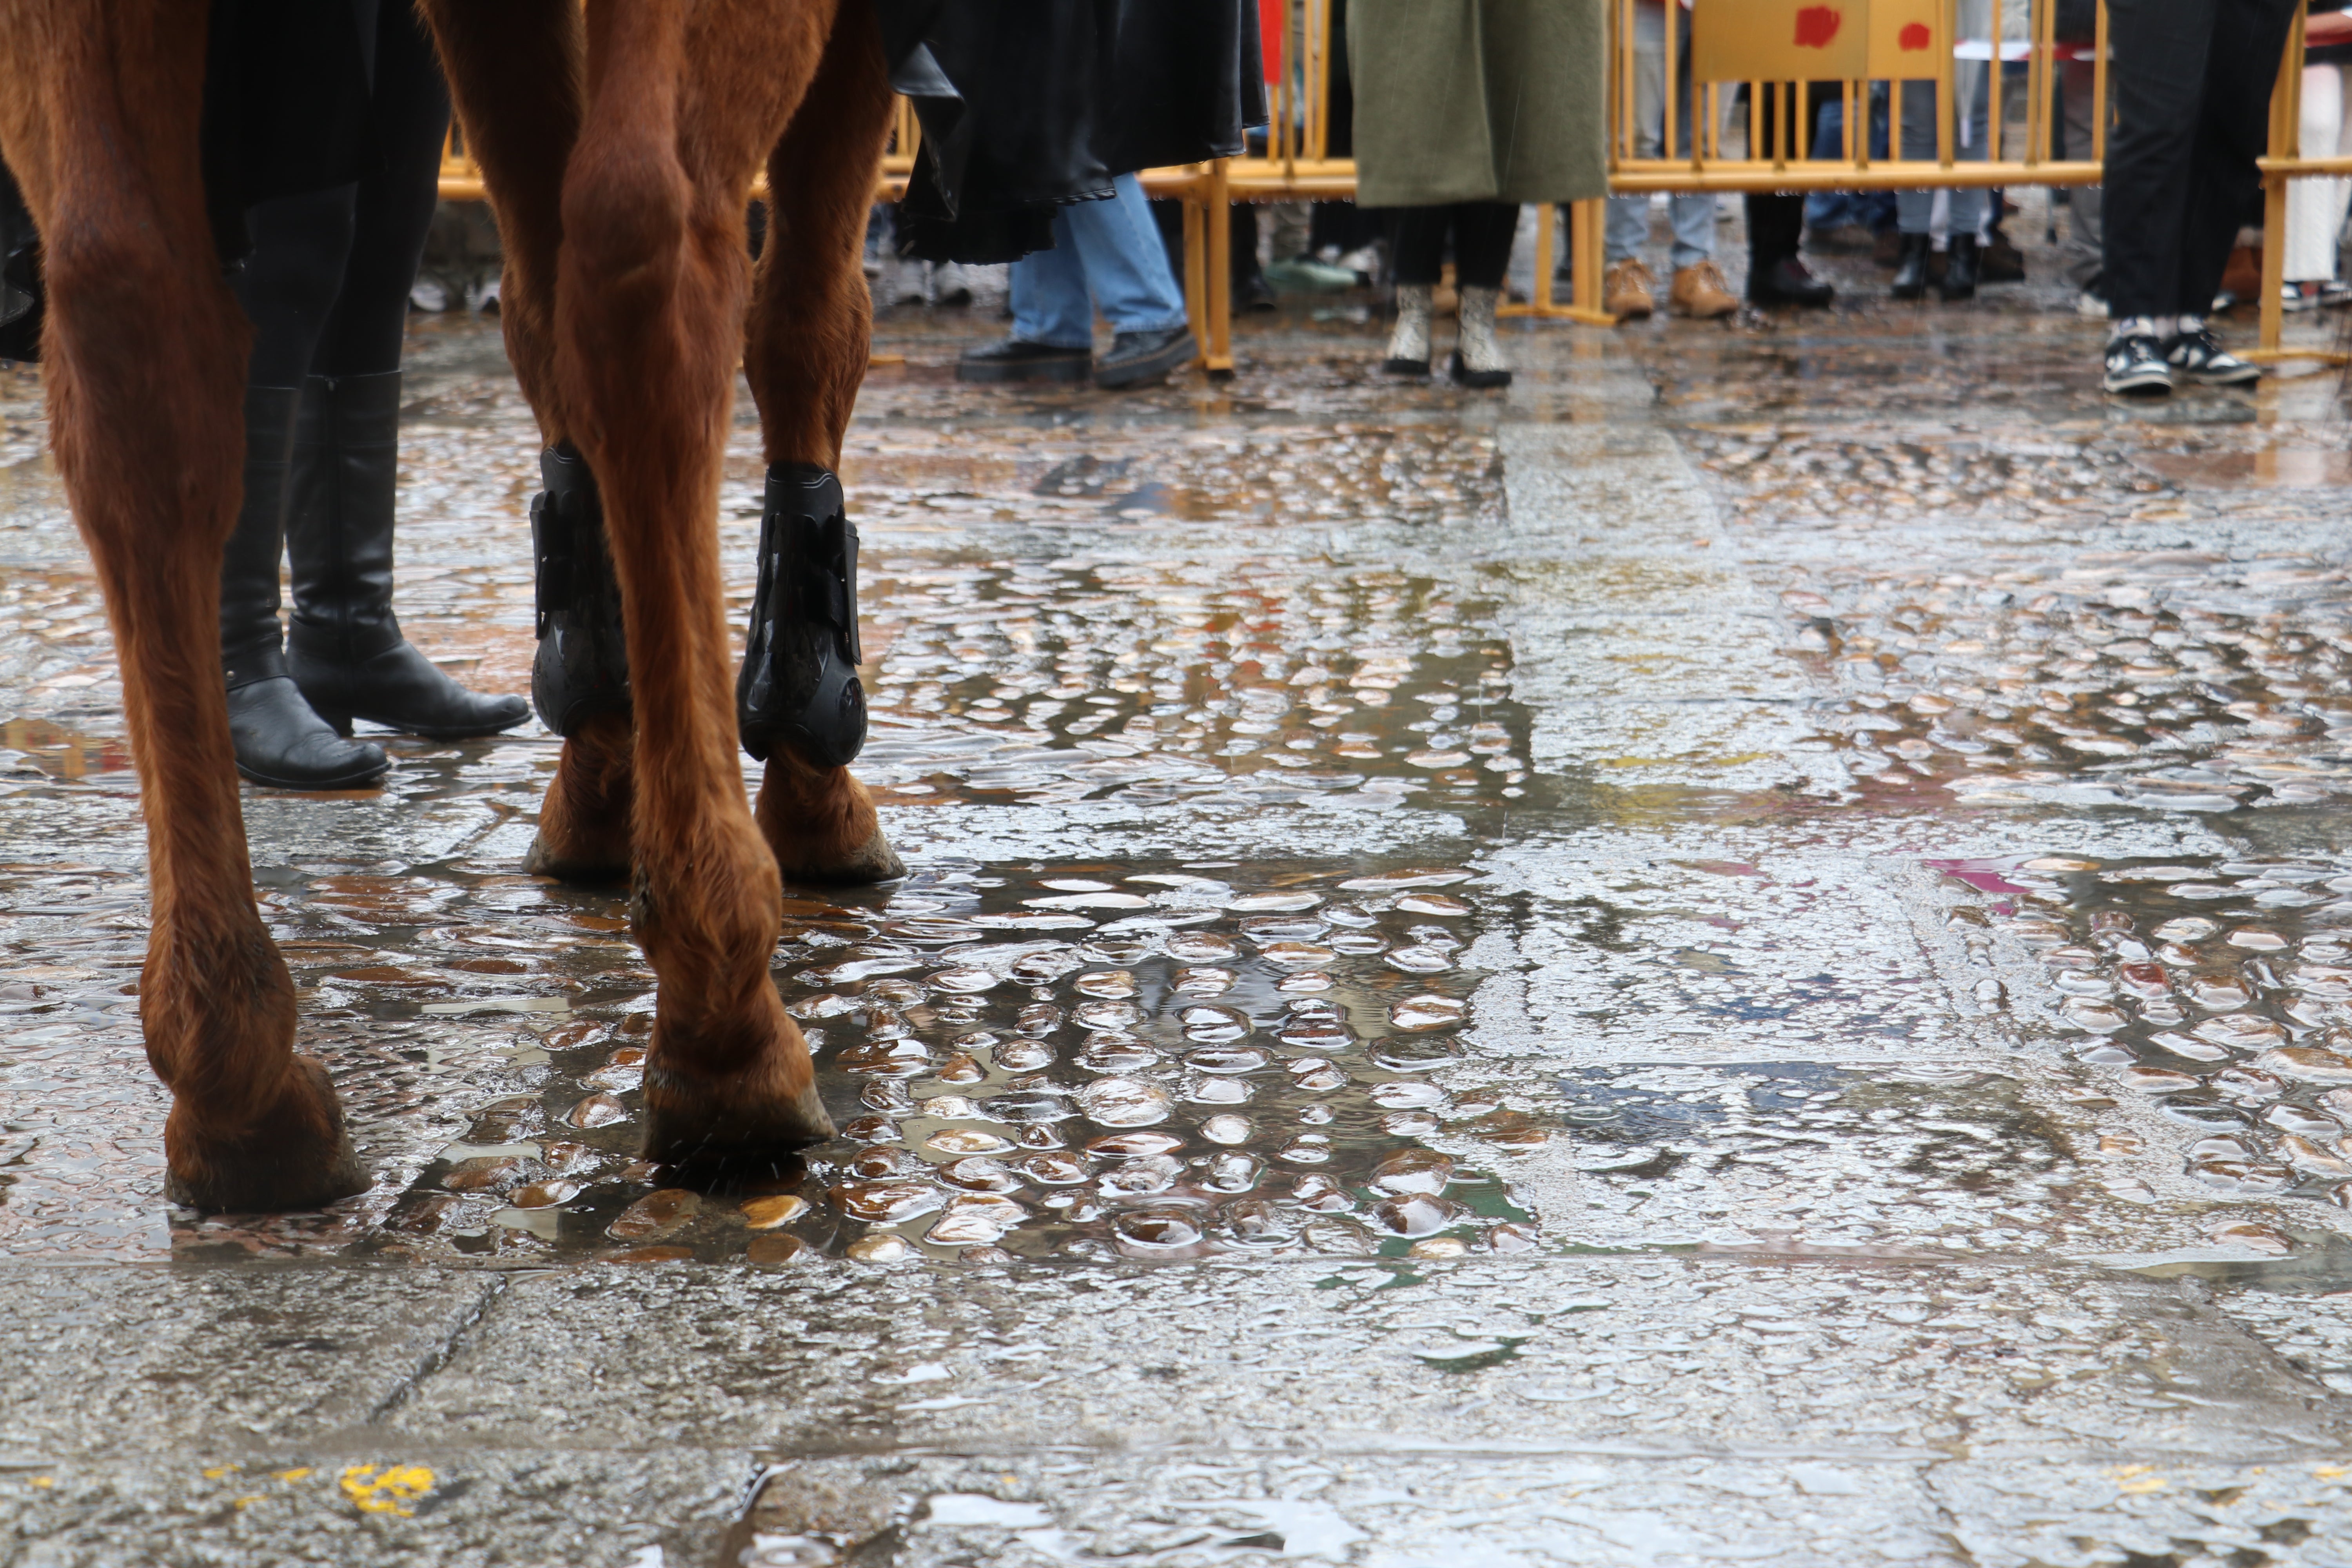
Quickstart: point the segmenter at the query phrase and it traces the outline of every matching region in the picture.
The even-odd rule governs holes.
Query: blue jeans
[[[1053,217],[1054,249],[1028,255],[1012,265],[1013,339],[1061,349],[1092,350],[1095,310],[1098,308],[1115,333],[1162,331],[1185,326],[1187,320],[1182,291],[1170,268],[1165,247],[1137,178],[1129,173],[1117,177],[1115,198],[1062,205]]]

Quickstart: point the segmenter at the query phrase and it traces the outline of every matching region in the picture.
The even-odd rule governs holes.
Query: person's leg
[[[288,669],[314,710],[345,734],[355,718],[428,735],[457,737],[495,733],[522,722],[530,711],[522,698],[471,694],[404,639],[393,608],[401,351],[408,302],[436,207],[439,157],[450,114],[447,91],[423,26],[406,0],[386,0],[379,10],[372,107],[382,162],[357,187],[351,247],[334,305],[306,381],[294,450],[287,526],[294,602],[288,642]]]
[[[1066,223],[1088,289],[1115,334],[1145,331],[1167,331],[1187,325],[1182,291],[1168,264],[1139,183],[1132,174],[1118,176],[1114,199],[1066,205],[1055,219],[1057,249]]]
[[[2112,312],[2119,325],[2173,313],[2185,295],[2183,260],[2192,165],[2208,74],[2206,57],[2216,42],[2221,0],[2109,0],[2110,91],[2116,118],[2108,136],[2104,182],[2108,210],[2103,213],[2104,266]],[[2267,111],[2268,92],[2255,94],[2253,110],[2258,119]],[[2215,281],[2227,251],[2226,240],[2212,270]]]
[[[2098,273],[2102,263],[2099,223],[2103,188],[2097,184],[2069,187],[2067,231],[2062,252],[2067,277],[2079,287],[2087,287]],[[2095,66],[2089,60],[2070,60],[2063,64],[2060,79],[2065,157],[2071,161],[2089,161],[2095,142]]]
[[[1474,388],[1508,385],[1512,373],[1496,335],[1496,318],[1519,217],[1518,205],[1495,202],[1456,203],[1451,210],[1457,289],[1459,293],[1457,345],[1452,371],[1455,381]]]
[[[1093,308],[1087,287],[1087,274],[1079,258],[1068,216],[1072,207],[1058,208],[1053,219],[1054,247],[1024,257],[1012,265],[1010,292],[1014,320],[1011,336],[1013,342],[1090,353],[1093,346]]]
[[[1635,27],[1634,78],[1634,132],[1636,154],[1644,159],[1661,156],[1664,142],[1664,21],[1662,6],[1638,4],[1633,7]],[[1638,258],[1646,247],[1649,226],[1649,201],[1646,195],[1609,197],[1604,226],[1604,262],[1610,267]]]
[[[1395,208],[1392,269],[1399,285],[1433,287],[1441,276],[1445,239],[1450,223],[1451,208],[1444,206]]]
[[[2344,212],[2338,180],[2318,177],[2288,182],[2283,275],[2289,283],[2331,280],[2336,275],[2338,230]],[[2305,66],[2300,89],[2300,144],[2307,156],[2329,156],[2336,147],[2342,125],[2342,72],[2336,65]]]
[[[1500,289],[1506,274],[1518,223],[1519,208],[1517,204],[1492,202],[1465,202],[1452,207],[1457,286],[1465,289]]]

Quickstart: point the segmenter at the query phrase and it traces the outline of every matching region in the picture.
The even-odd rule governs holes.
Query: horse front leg
[[[594,472],[623,602],[635,720],[633,924],[658,979],[656,1014],[644,1076],[647,1156],[670,1164],[711,1169],[772,1164],[787,1149],[831,1135],[803,1036],[783,1009],[769,969],[782,915],[777,867],[751,818],[740,768],[717,532],[718,492],[749,266],[743,229],[745,173],[782,117],[771,100],[814,63],[793,58],[797,31],[786,15],[735,29],[730,49],[760,48],[769,76],[747,79],[731,60],[738,91],[684,92],[690,8],[679,0],[596,0],[587,13],[592,96],[564,185],[557,307],[558,369],[578,445]],[[730,7],[696,9],[697,29],[716,26]],[[689,169],[681,151],[708,162]],[[682,114],[707,117],[680,130]]]
[[[503,245],[500,318],[509,358],[541,427],[542,489],[531,507],[539,608],[532,694],[541,718],[565,742],[546,794],[526,868],[574,882],[613,881],[629,875],[635,790],[633,711],[621,602],[594,473],[571,437],[577,416],[566,401],[571,386],[559,373],[555,305],[562,236],[562,193],[584,113],[585,38],[578,0],[419,0],[433,30],[471,153],[482,169]]]
[[[294,1052],[296,1009],[290,974],[256,910],[219,659],[218,574],[240,500],[247,331],[242,313],[218,277],[195,149],[205,34],[202,9],[156,0],[103,7],[53,0],[0,9],[0,139],[44,236],[50,295],[45,351],[55,450],[76,521],[95,561],[121,667],[126,719],[147,829],[153,913],[139,996],[147,1058],[173,1097],[164,1131],[169,1196],[206,1211],[252,1211],[314,1207],[368,1185],[323,1066]]]
[[[862,690],[852,715],[842,710],[856,681],[855,532],[845,508],[837,521],[824,514],[841,494],[835,470],[869,355],[871,300],[859,260],[877,165],[887,133],[893,100],[879,34],[869,8],[846,5],[839,15],[807,91],[768,161],[772,222],[759,268],[747,334],[745,372],[761,411],[769,478],[768,514],[762,525],[762,577],[740,685],[744,741],[766,763],[755,816],[784,876],[799,882],[865,884],[903,876],[905,867],[887,841],[867,792],[845,765],[866,732]],[[826,542],[836,528],[844,543],[838,595],[811,592],[812,544]],[[824,505],[794,507],[796,497],[822,492]]]

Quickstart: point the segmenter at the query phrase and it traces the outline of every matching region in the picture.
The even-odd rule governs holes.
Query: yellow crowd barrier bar
[[[1960,0],[1843,0],[1871,40],[1864,74],[1824,74],[1814,63],[1834,58],[1822,39],[1811,57],[1771,33],[1806,4],[1818,16],[1820,0],[1700,0],[1689,23],[1675,0],[1663,4],[1663,63],[1682,61],[1685,27],[1697,45],[1716,28],[1715,54],[1736,34],[1761,41],[1734,55],[1756,72],[1740,79],[1716,79],[1706,47],[1692,49],[1690,79],[1664,68],[1658,155],[1641,156],[1636,0],[1609,0],[1605,120],[1611,194],[1854,191],[2099,184],[2107,142],[2109,16],[2102,0],[2089,46],[2056,41],[2057,0],[2030,0],[2013,37],[2005,0],[1972,0],[1965,28]],[[1330,0],[1260,0],[1274,25],[1268,70],[1271,120],[1263,153],[1142,173],[1147,194],[1184,202],[1186,302],[1206,370],[1232,372],[1230,203],[1353,199],[1358,183],[1353,159],[1330,157]],[[2266,202],[2259,344],[2245,358],[2346,363],[2342,353],[2282,346],[2286,182],[2296,177],[2352,174],[2352,157],[2304,158],[2298,142],[2305,17],[2298,7],[2273,95],[2269,154],[2259,161]],[[1573,293],[1565,304],[1553,297],[1557,211],[1539,207],[1533,298],[1501,313],[1607,325],[1616,320],[1601,308],[1603,203],[1572,203],[1568,225]],[[2056,157],[2059,66],[2086,58],[2091,66],[2091,145]],[[910,106],[903,102],[877,178],[877,200],[903,199],[920,135]],[[1844,110],[1844,153],[1815,159],[1807,144],[1814,85],[1834,85]],[[1902,156],[1905,89],[1936,91],[1934,157]],[[439,180],[444,199],[480,200],[483,183],[454,129]],[[1961,58],[1986,65],[1983,122],[1969,139],[1983,156],[1960,160],[1963,120],[1978,109],[1958,103]],[[1889,157],[1869,155],[1869,90],[1876,79],[1889,83]],[[2021,128],[2008,126],[2011,93],[2003,65],[2025,65]],[[1900,37],[1900,52],[1923,53],[1918,75],[1885,69]],[[1834,58],[1860,60],[1850,37]],[[1737,157],[1725,146],[1732,130],[1743,132]],[[1745,125],[1730,113],[1744,88]]]

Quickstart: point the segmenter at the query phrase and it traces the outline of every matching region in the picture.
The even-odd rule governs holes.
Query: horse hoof
[[[685,1089],[673,1075],[664,1075],[658,1082],[649,1074],[646,1087],[644,1158],[661,1164],[703,1175],[772,1173],[793,1152],[833,1138],[836,1131],[813,1081],[796,1094],[762,1106],[710,1086]]]
[[[289,1089],[278,1103],[239,1138],[215,1141],[190,1128],[178,1105],[166,1124],[167,1171],[164,1194],[172,1203],[207,1213],[263,1213],[316,1209],[366,1190],[373,1183],[350,1137],[341,1110],[323,1066],[313,1058],[297,1057]]]
[[[850,886],[876,884],[905,877],[906,865],[890,845],[882,827],[877,824],[869,837],[845,858],[837,861],[784,864],[780,857],[779,868],[785,881],[817,886]]]
[[[606,858],[590,856],[571,857],[560,854],[550,847],[543,834],[536,835],[522,864],[527,874],[551,877],[570,884],[598,885],[627,880],[632,868],[626,858],[615,862]]]

